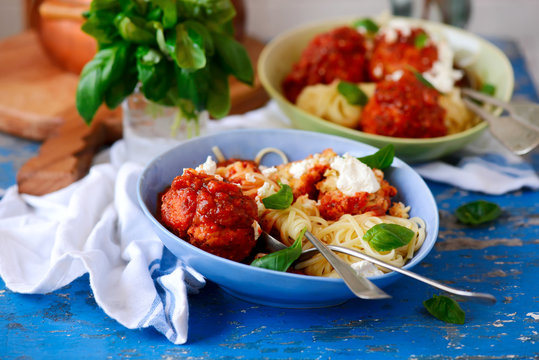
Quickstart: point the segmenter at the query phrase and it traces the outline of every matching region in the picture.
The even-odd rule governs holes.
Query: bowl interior
[[[169,250],[208,279],[215,282],[227,291],[238,297],[260,304],[285,307],[316,307],[333,305],[344,302],[354,296],[341,279],[326,278],[271,271],[224,259],[196,248],[168,231],[155,217],[158,194],[170,184],[175,176],[181,174],[183,168],[196,166],[204,161],[208,155],[213,155],[211,148],[217,145],[227,158],[253,159],[259,150],[269,146],[281,149],[292,160],[302,159],[311,154],[320,152],[326,148],[331,148],[340,154],[349,153],[356,156],[362,156],[374,153],[377,149],[367,145],[340,137],[313,132],[288,129],[269,129],[265,130],[237,130],[202,137],[188,141],[154,159],[147,165],[139,179],[138,188],[139,203],[157,233]],[[421,261],[432,249],[438,233],[438,213],[435,201],[428,187],[416,172],[399,159],[395,159],[391,168],[386,171],[386,175],[391,184],[397,187],[399,200],[411,206],[411,215],[420,217],[427,223],[427,236],[424,244],[414,257],[405,267],[411,268]],[[379,286],[386,286],[401,276],[395,272],[370,278]],[[282,162],[277,156],[266,156],[263,160],[264,165],[276,165]]]
[[[318,34],[328,31],[338,26],[352,23],[355,18],[344,18],[310,24],[284,33],[269,42],[262,52],[258,62],[258,73],[263,86],[291,121],[294,127],[337,135],[360,141],[378,147],[382,147],[390,143],[394,144],[398,156],[408,162],[417,162],[435,159],[459,149],[476,138],[488,127],[485,121],[463,132],[442,137],[425,139],[396,138],[366,133],[339,125],[312,115],[289,102],[282,93],[281,86],[282,81],[300,57],[303,50],[311,39]],[[475,35],[457,28],[442,24],[423,20],[409,19],[409,21],[428,26],[435,31],[440,32],[445,36],[453,49],[458,63],[465,64],[464,69],[473,74],[483,82],[487,82],[496,86],[496,97],[508,101],[511,97],[514,85],[514,77],[511,65],[506,56],[496,47],[487,41]]]

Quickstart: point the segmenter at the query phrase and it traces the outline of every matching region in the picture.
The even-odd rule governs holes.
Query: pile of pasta
[[[291,246],[303,229],[307,229],[325,244],[342,246],[362,252],[398,267],[405,265],[414,255],[423,244],[426,234],[424,221],[420,218],[409,216],[410,208],[401,203],[388,200],[390,196],[396,194],[393,187],[387,183],[381,170],[371,169],[381,187],[377,192],[368,195],[368,200],[365,205],[366,213],[345,214],[334,219],[325,219],[320,210],[321,206],[320,201],[308,193],[311,185],[321,184],[336,173],[326,165],[338,156],[330,148],[319,154],[314,154],[302,160],[289,163],[285,154],[278,149],[270,148],[263,149],[253,161],[225,159],[217,147],[213,149],[218,163],[215,170],[215,175],[238,185],[244,194],[254,198],[258,207],[259,222],[262,229],[275,235],[287,246]],[[377,252],[362,237],[373,226],[381,223],[396,224],[406,227],[414,232],[413,238],[407,245],[385,252]],[[312,276],[339,277],[332,267],[321,255],[317,254],[313,257],[297,264],[295,270]],[[277,192],[283,183],[290,184],[294,190],[294,200],[289,208],[279,210],[266,208],[261,199]],[[340,254],[336,254],[352,266],[361,267],[365,276],[381,275],[389,270],[351,256]],[[277,152],[283,159],[283,164],[276,167],[263,167],[260,163],[261,158],[269,152]],[[301,176],[293,176],[293,166],[302,167],[304,171]],[[313,247],[309,240],[303,239],[302,247],[304,250]],[[321,171],[323,178],[317,178],[312,174],[316,171]]]

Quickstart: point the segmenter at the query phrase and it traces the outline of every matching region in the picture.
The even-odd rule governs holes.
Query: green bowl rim
[[[296,33],[327,26],[350,23],[359,17],[343,17],[311,22],[288,30],[278,35],[267,43],[264,47],[259,57],[257,64],[257,70],[259,78],[263,86],[275,100],[294,109],[321,126],[331,128],[355,137],[369,139],[373,141],[384,142],[391,142],[395,144],[415,144],[419,145],[438,144],[448,142],[466,137],[482,131],[488,127],[488,123],[484,120],[473,127],[461,132],[440,137],[430,138],[400,138],[367,133],[340,125],[323,119],[313,115],[303,110],[287,100],[280,91],[272,86],[269,80],[264,66],[271,51],[280,44],[280,42]],[[505,66],[505,70],[509,75],[509,83],[504,94],[497,94],[498,98],[507,102],[511,99],[514,89],[514,73],[510,62],[506,55],[497,47],[487,40],[468,31],[452,26],[432,21],[414,18],[398,17],[391,17],[397,19],[403,19],[414,23],[426,25],[460,33],[461,35],[469,37],[477,41],[483,46],[490,48],[493,52],[497,53]],[[495,114],[501,113],[501,109],[497,109]]]

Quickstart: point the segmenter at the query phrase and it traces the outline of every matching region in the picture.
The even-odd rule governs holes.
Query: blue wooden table
[[[539,353],[539,192],[524,190],[501,196],[489,196],[465,191],[438,183],[428,182],[439,206],[441,223],[439,238],[434,249],[416,271],[421,274],[455,286],[494,294],[499,301],[493,307],[472,303],[460,303],[466,314],[465,325],[446,324],[428,315],[421,302],[440,292],[411,279],[404,278],[386,289],[394,298],[380,301],[353,300],[336,307],[304,310],[275,308],[256,305],[235,299],[210,282],[198,295],[190,296],[189,339],[186,345],[173,345],[153,329],[128,330],[107,316],[94,302],[87,276],[83,276],[64,288],[46,295],[22,295],[9,291],[0,279],[0,359],[60,359],[69,358],[102,359],[108,358],[163,359],[187,358],[192,359],[326,359],[330,358],[375,359],[385,358],[430,359],[538,359]],[[0,134],[0,189],[14,184],[17,169],[38,150],[39,144]],[[461,203],[484,198],[503,207],[503,215],[496,222],[476,228],[468,228],[457,223],[453,213]],[[496,41],[497,45],[509,56],[514,67],[516,79],[515,97],[539,101],[518,47],[512,41]],[[526,158],[539,170],[539,155],[537,151]]]

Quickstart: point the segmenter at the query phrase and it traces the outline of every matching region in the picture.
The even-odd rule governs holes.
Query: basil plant
[[[230,0],[92,0],[89,11],[84,14],[86,20],[82,26],[82,30],[97,40],[98,50],[93,59],[86,64],[81,73],[76,94],[76,104],[78,112],[89,125],[98,109],[104,103],[110,108],[115,108],[128,96],[134,92],[138,83],[145,98],[161,105],[178,107],[186,119],[196,119],[199,111],[207,110],[213,118],[220,118],[228,114],[230,109],[229,76],[233,76],[241,82],[252,85],[254,78],[253,67],[244,46],[234,39],[232,20],[236,13]]]

